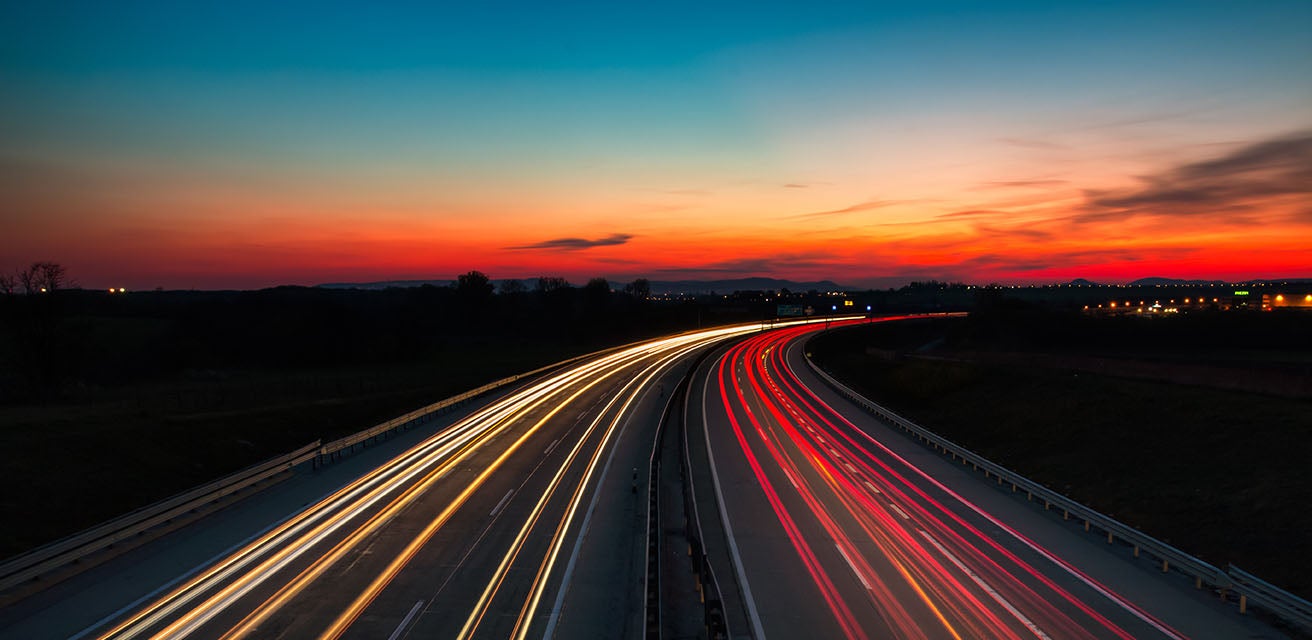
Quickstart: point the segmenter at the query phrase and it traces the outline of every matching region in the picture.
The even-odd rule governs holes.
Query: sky
[[[1146,276],[1221,279],[1312,277],[1312,2],[1052,2],[660,3],[611,1],[599,3],[0,2],[0,272],[39,260],[59,262],[84,287],[211,289],[408,279],[449,279],[474,268],[496,278],[717,279],[762,276],[880,286],[930,279],[979,283],[1124,282]]]

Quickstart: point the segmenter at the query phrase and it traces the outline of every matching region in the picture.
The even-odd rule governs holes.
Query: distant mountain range
[[[860,288],[841,285],[828,280],[805,282],[759,277],[732,279],[710,280],[650,281],[650,287],[653,294],[677,294],[730,293],[736,291],[776,291],[782,289],[787,289],[792,292],[821,291],[854,291]]]
[[[860,288],[841,285],[827,280],[811,282],[804,282],[761,277],[709,280],[650,281],[651,292],[656,295],[703,294],[712,292],[729,293],[736,291],[787,289],[794,292],[819,291],[852,291]],[[380,290],[390,288],[410,288],[428,285],[437,287],[454,286],[455,280],[397,280],[357,283],[325,283],[316,286],[328,289],[347,289]],[[517,280],[530,290],[536,286],[537,278]],[[612,289],[622,289],[628,280],[615,280],[610,282]],[[494,280],[498,287],[509,280]]]
[[[1158,277],[1148,277],[1135,280],[1127,284],[1127,286],[1147,286],[1170,285],[1174,286],[1187,285],[1200,285],[1227,284],[1222,280],[1181,279]]]
[[[336,289],[381,290],[391,288],[414,288],[429,285],[437,287],[454,286],[456,280],[398,280],[394,281],[383,281],[359,283],[327,283],[316,285],[317,288]]]
[[[692,295],[712,293],[731,293],[735,291],[775,291],[786,289],[793,292],[822,291],[864,291],[871,287],[860,287],[839,284],[829,280],[813,281],[798,281],[761,277],[712,280],[678,280],[672,281],[650,280],[650,290],[653,295]],[[393,280],[361,283],[327,283],[316,286],[320,288],[376,290],[391,288],[410,288],[428,285],[438,287],[455,286],[455,280]],[[1196,286],[1236,284],[1221,280],[1185,279],[1158,277],[1146,277],[1129,282],[1126,286]],[[1248,283],[1312,283],[1312,279],[1304,278],[1262,279],[1241,281]],[[1082,278],[1077,278],[1067,283],[1072,286],[1098,287],[1107,285]],[[537,283],[537,278],[517,279],[528,290],[533,290]],[[621,290],[630,280],[610,280],[611,288]],[[498,287],[513,279],[493,280]],[[583,283],[570,283],[581,287]]]

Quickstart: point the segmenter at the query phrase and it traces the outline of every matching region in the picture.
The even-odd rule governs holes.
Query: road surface
[[[719,518],[724,535],[716,572],[738,582],[735,600],[745,609],[732,633],[737,637],[910,638],[1239,638],[1280,637],[1265,626],[1240,618],[1207,594],[1140,564],[1050,517],[879,424],[855,405],[829,390],[805,361],[803,344],[816,327],[793,327],[749,337],[709,359],[694,379],[689,439],[706,459],[716,500],[698,500],[703,523]]]

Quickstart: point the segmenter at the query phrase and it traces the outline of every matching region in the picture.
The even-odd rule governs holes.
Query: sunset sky
[[[1145,276],[1220,278],[1312,277],[1312,2],[883,3],[689,3],[612,1],[594,4],[545,2],[404,3],[384,9],[355,4],[272,2],[7,2],[0,32],[0,271],[40,260],[60,261],[84,287],[244,288],[345,281],[446,278],[476,268],[498,279],[539,276],[672,279],[764,276],[882,286],[929,278],[982,282],[1126,281]]]

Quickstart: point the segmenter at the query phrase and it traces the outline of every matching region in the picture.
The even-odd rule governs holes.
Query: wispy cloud
[[[1034,179],[1028,180],[993,181],[982,183],[974,188],[978,190],[994,189],[1017,188],[1029,188],[1056,187],[1068,184],[1067,180],[1047,179]]]
[[[907,202],[903,200],[872,200],[853,205],[845,208],[800,214],[790,217],[797,218],[807,218],[828,216],[846,214],[879,209]]]
[[[784,188],[799,189],[809,188],[810,186],[809,184],[795,183],[788,183],[783,185]]]
[[[1080,222],[1101,221],[1140,216],[1196,217],[1213,215],[1238,216],[1282,198],[1312,194],[1312,131],[1255,143],[1215,159],[1185,164],[1156,175],[1143,176],[1141,188],[1117,191],[1088,190],[1086,210],[1076,218]]]
[[[574,251],[603,246],[612,246],[625,244],[634,237],[632,234],[616,233],[605,237],[591,240],[583,238],[570,237],[553,239],[526,245],[506,247],[511,250],[547,250]]]
[[[1010,214],[1008,212],[994,209],[970,209],[940,214],[935,217],[941,219],[972,218],[995,216],[1005,216]]]

